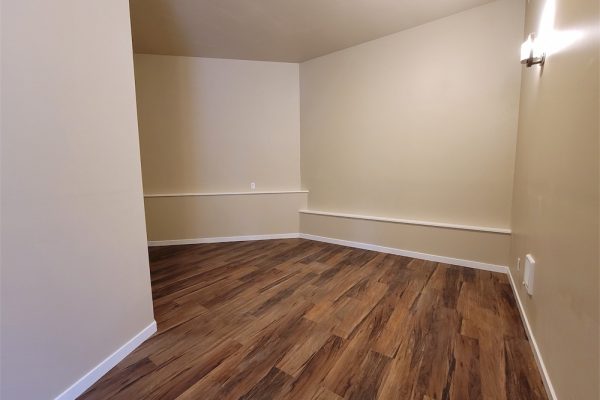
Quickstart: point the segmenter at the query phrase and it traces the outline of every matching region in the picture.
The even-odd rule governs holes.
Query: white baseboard
[[[211,237],[188,239],[153,241],[148,241],[148,246],[169,246],[174,245],[197,244],[218,243],[225,242],[248,241],[265,240],[282,239],[299,238],[300,233],[285,233],[283,234],[250,235],[242,236],[216,237]]]
[[[345,246],[403,256],[437,262],[484,270],[503,273],[507,273],[508,267],[504,266],[468,260],[454,258],[423,253],[376,245],[332,238],[300,233],[299,237],[305,239],[318,241]]]
[[[308,234],[302,233],[286,233],[284,234],[252,235],[244,236],[216,237],[212,237],[189,239],[154,241],[149,241],[147,246],[169,246],[174,245],[197,244],[243,241],[265,240],[299,238],[324,242],[328,243],[397,255],[437,262],[490,271],[494,272],[507,273],[508,267],[504,266],[480,262],[435,255],[405,250],[364,243],[350,241]]]
[[[540,351],[524,309],[518,289],[511,272],[508,268],[508,275],[511,286],[516,299],[521,318],[524,325],[538,368],[541,374],[542,380],[546,390],[546,392],[550,400],[557,400],[557,396],[551,381]]]
[[[55,398],[55,400],[71,400],[75,399],[83,393],[104,375],[147,339],[157,331],[157,325],[155,321],[153,322],[136,335],[112,354],[91,370],[67,389]]]

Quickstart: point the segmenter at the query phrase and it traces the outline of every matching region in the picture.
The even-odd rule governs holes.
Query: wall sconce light
[[[521,63],[529,67],[536,64],[544,65],[546,55],[544,51],[540,45],[540,41],[536,39],[535,33],[531,33],[528,37],[526,41],[521,45]]]

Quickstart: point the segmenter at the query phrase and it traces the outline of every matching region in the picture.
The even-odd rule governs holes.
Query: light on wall
[[[527,39],[521,46],[521,63],[530,67],[536,64],[544,65],[547,57],[563,51],[577,42],[583,39],[587,34],[585,30],[578,29],[564,30],[559,30],[555,29],[556,0],[546,0],[544,6],[539,24],[537,30],[538,34],[533,33],[529,35]]]
[[[537,64],[543,65],[545,62],[546,55],[544,50],[541,45],[541,41],[536,39],[535,33],[531,33],[528,37],[526,41],[521,45],[521,63],[526,65],[528,67]]]

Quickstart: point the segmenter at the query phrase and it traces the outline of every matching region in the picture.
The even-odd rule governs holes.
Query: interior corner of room
[[[150,242],[162,244],[169,240],[200,241],[212,238],[298,233],[370,244],[507,267],[521,69],[511,56],[522,40],[523,8],[518,1],[495,2],[359,45],[298,63],[254,61],[140,54],[134,57],[147,224]]]
[[[350,1],[342,3],[264,0],[249,5],[241,1],[109,0],[101,2],[2,0],[0,11],[1,46],[0,395],[2,399],[266,398],[331,399],[600,399],[600,4],[595,0]],[[398,359],[423,354],[413,374]],[[302,331],[296,343],[277,323]],[[383,339],[364,332],[381,322]],[[446,325],[432,323],[437,316],[458,332],[445,337]],[[232,318],[242,333],[225,333]],[[342,364],[353,365],[342,378]],[[280,358],[264,350],[281,350]],[[423,318],[411,326],[408,317]]]

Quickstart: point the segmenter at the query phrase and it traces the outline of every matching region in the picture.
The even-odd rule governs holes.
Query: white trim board
[[[546,392],[550,400],[557,400],[557,396],[544,362],[539,347],[535,338],[523,306],[519,292],[511,271],[508,268],[508,275],[511,286],[516,299],[520,315],[526,331],[538,368],[541,374],[542,380],[546,390]]]
[[[288,194],[304,194],[308,193],[308,190],[283,190],[279,191],[255,191],[227,192],[200,192],[178,193],[150,194],[144,194],[144,198],[176,197],[187,197],[210,196],[228,196],[251,195],[265,195]]]
[[[152,241],[148,241],[148,247],[161,246],[196,244],[221,243],[226,242],[248,241],[267,240],[281,239],[300,238],[300,233],[284,233],[282,234],[250,235],[242,236],[214,237],[210,237],[186,239]]]
[[[393,218],[373,216],[353,214],[330,212],[314,210],[303,209],[299,211],[302,214],[325,216],[374,221],[393,223],[425,226],[472,231],[486,232],[511,235],[511,229],[505,228],[475,226],[426,221]]]
[[[148,247],[193,244],[219,243],[226,242],[264,240],[283,239],[300,238],[351,247],[391,254],[400,255],[408,257],[472,268],[502,273],[507,273],[508,268],[504,266],[480,262],[435,255],[370,244],[350,241],[302,233],[287,233],[283,234],[251,235],[246,236],[212,237],[172,240],[152,241],[148,241]]]
[[[57,400],[71,400],[75,399],[83,393],[111,369],[132,352],[140,345],[157,331],[157,326],[156,321],[154,321],[113,353],[77,381],[54,399]]]
[[[385,253],[404,256],[419,259],[436,262],[489,271],[502,273],[506,274],[508,269],[506,266],[492,264],[475,261],[454,258],[423,253],[376,245],[326,237],[308,234],[300,233],[300,238],[318,241],[345,246]]]

